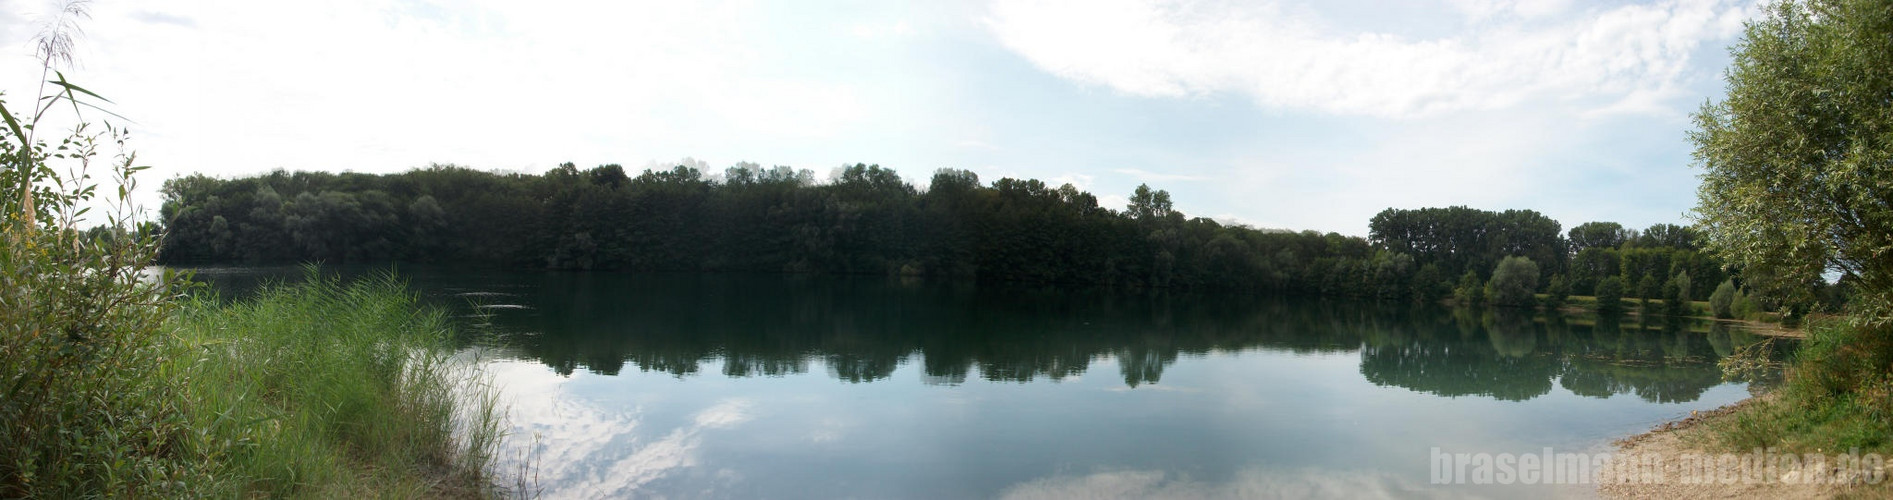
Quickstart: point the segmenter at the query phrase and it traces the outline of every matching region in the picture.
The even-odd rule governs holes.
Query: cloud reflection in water
[[[733,427],[753,419],[750,401],[736,398],[724,399],[696,413],[688,424],[670,430],[657,439],[645,441],[657,432],[643,432],[643,408],[617,411],[571,396],[564,386],[573,380],[547,371],[543,365],[525,362],[495,362],[486,367],[504,384],[503,393],[508,405],[512,432],[502,445],[500,470],[517,470],[521,461],[530,461],[532,481],[542,488],[541,496],[548,499],[625,497],[634,494],[643,486],[698,463],[697,456],[706,431]]]
[[[1227,483],[1204,482],[1156,470],[1132,470],[1101,472],[1080,476],[1057,475],[1028,481],[1007,488],[1001,497],[1006,500],[1073,499],[1187,499],[1266,498],[1280,499],[1325,498],[1385,499],[1400,498],[1448,498],[1445,494],[1388,474],[1373,472],[1352,472],[1311,469],[1281,471],[1251,467],[1240,471]]]

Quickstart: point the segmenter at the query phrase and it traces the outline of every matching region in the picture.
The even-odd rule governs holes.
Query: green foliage
[[[1695,116],[1697,128],[1690,135],[1697,163],[1704,171],[1696,210],[1711,247],[1756,278],[1746,283],[1799,305],[1813,302],[1811,283],[1830,270],[1855,278],[1863,318],[1876,322],[1893,320],[1893,230],[1893,185],[1886,182],[1893,174],[1893,121],[1893,53],[1893,10],[1882,0],[1788,0],[1769,7],[1763,18],[1747,23],[1727,74],[1727,98],[1705,104]]]
[[[1500,261],[1486,286],[1486,297],[1495,305],[1519,307],[1528,307],[1534,305],[1534,293],[1537,288],[1539,272],[1536,264],[1526,257],[1518,256],[1510,256]]]
[[[1689,227],[1663,223],[1653,225],[1642,232],[1632,241],[1636,246],[1648,248],[1663,247],[1692,251],[1697,249],[1702,235],[1697,231]]]
[[[450,359],[446,321],[440,312],[423,307],[391,274],[346,283],[324,276],[312,267],[302,284],[267,286],[252,298],[225,305],[214,297],[200,296],[188,301],[170,325],[177,342],[163,369],[185,383],[181,396],[191,434],[182,446],[187,455],[203,461],[215,474],[207,487],[221,496],[314,497],[423,496],[438,487],[459,488],[462,494],[478,493],[486,483],[485,473],[499,432],[491,394],[459,384],[478,379]],[[456,411],[471,416],[470,428],[464,436],[454,436]],[[458,396],[461,391],[475,396],[470,401]]]
[[[84,123],[53,145],[31,135],[50,110],[85,104],[79,96],[97,97],[58,76],[54,93],[42,97],[27,116],[17,116],[0,102],[7,127],[0,131],[0,201],[5,218],[0,225],[0,346],[0,460],[0,497],[162,497],[183,495],[174,485],[206,474],[179,449],[190,433],[174,380],[157,370],[167,355],[162,324],[175,307],[168,298],[181,281],[170,273],[147,276],[142,272],[158,250],[154,232],[133,230],[127,195],[135,186],[131,176],[142,169],[124,148],[126,133],[109,125],[101,132]],[[90,215],[107,223],[101,231],[81,232],[74,228],[94,199],[112,204],[111,213]],[[114,195],[101,195],[91,176],[95,163],[105,163],[118,187]],[[103,147],[116,148],[109,157]]]
[[[1761,315],[1765,313],[1767,308],[1756,299],[1748,295],[1744,290],[1738,289],[1735,294],[1731,307],[1731,312],[1735,318],[1749,320],[1759,319]]]
[[[1163,190],[1152,191],[1147,184],[1140,184],[1130,198],[1127,208],[1127,215],[1134,219],[1142,221],[1154,221],[1169,218],[1173,212],[1171,199],[1169,193]]]
[[[452,433],[455,425],[439,409],[455,403],[443,371],[412,356],[444,354],[392,337],[351,337],[342,355],[401,350],[375,359],[376,367],[316,357],[313,365],[280,355],[311,356],[315,353],[273,351],[261,357],[236,354],[271,345],[248,334],[269,322],[293,325],[311,339],[333,334],[337,319],[371,310],[405,319],[412,311],[378,308],[367,300],[295,317],[257,316],[246,320],[205,312],[216,308],[201,302],[181,311],[177,300],[189,281],[169,271],[146,273],[161,247],[154,226],[136,223],[128,203],[139,171],[123,130],[106,125],[100,133],[81,116],[71,135],[50,146],[30,134],[53,105],[93,106],[79,98],[103,99],[59,77],[26,118],[0,104],[7,126],[0,130],[0,203],[0,432],[0,498],[232,498],[262,496],[357,497],[373,494],[438,493],[443,486],[462,485],[470,495],[484,492],[484,457],[424,470],[416,466],[441,465],[438,460],[381,451],[459,449]],[[366,394],[371,400],[338,399],[307,392],[290,395],[283,385],[245,384],[260,376],[306,384],[330,383],[338,373],[375,378],[398,391]],[[307,466],[277,451],[309,444],[281,433],[311,424],[345,434],[368,432],[354,439],[325,445],[330,453]],[[467,450],[488,450],[496,431],[491,404],[475,412]],[[119,188],[112,194],[100,194],[90,172],[101,161]],[[408,477],[409,491],[382,489],[377,477]],[[208,227],[230,231],[229,218],[205,217]],[[86,214],[95,200],[110,204],[109,213]],[[76,229],[81,219],[104,224],[88,232]],[[421,431],[409,433],[376,432],[395,425]],[[198,319],[194,325],[177,325],[180,313]],[[207,243],[229,247],[233,240],[223,236]],[[441,470],[464,472],[464,478],[443,477]],[[83,14],[76,1],[61,12]],[[391,418],[397,423],[366,423]]]
[[[1418,264],[1411,255],[1375,250],[1365,239],[1326,233],[1263,230],[1186,217],[1170,208],[1169,193],[1145,187],[1125,213],[1100,207],[1095,196],[1072,187],[1006,177],[983,186],[975,173],[950,169],[936,172],[925,193],[908,186],[894,171],[870,164],[845,167],[831,183],[817,183],[811,171],[743,164],[728,169],[719,180],[688,168],[646,172],[621,182],[608,166],[587,170],[563,166],[543,175],[496,174],[443,165],[390,175],[281,172],[230,180],[191,175],[167,182],[163,220],[170,235],[161,258],[167,263],[436,262],[498,267],[645,271],[733,271],[927,275],[997,280],[1246,290],[1407,300]]]
[[[811,171],[740,163],[713,179],[694,169],[648,170],[625,180],[613,164],[586,170],[565,164],[542,175],[484,172],[440,165],[391,175],[274,172],[250,178],[181,177],[166,183],[164,262],[179,264],[334,262],[438,262],[474,266],[584,270],[766,272],[920,275],[991,280],[1213,289],[1435,302],[1453,293],[1454,278],[1465,271],[1491,272],[1506,251],[1533,259],[1541,284],[1567,259],[1557,222],[1530,211],[1487,212],[1463,208],[1389,211],[1377,216],[1377,241],[1329,233],[1264,230],[1189,217],[1173,209],[1169,193],[1141,185],[1122,213],[1099,206],[1095,196],[1070,186],[1007,178],[983,185],[975,173],[949,169],[936,171],[924,193],[907,184],[892,169],[860,164],[843,168],[831,182],[817,183]],[[1580,263],[1604,259],[1574,280],[1586,291],[1597,276],[1618,274],[1617,249],[1590,248],[1578,253]],[[1681,249],[1635,248],[1636,261],[1668,277],[1675,262],[1704,261]]]
[[[1674,316],[1681,316],[1689,314],[1690,297],[1691,293],[1689,276],[1685,272],[1675,275],[1663,285],[1661,294],[1664,301],[1666,315]]]
[[[1624,287],[1622,279],[1615,276],[1610,276],[1598,281],[1593,294],[1597,301],[1598,310],[1602,312],[1616,312],[1621,310]]]
[[[1588,222],[1574,227],[1569,231],[1568,236],[1569,243],[1573,252],[1581,253],[1586,250],[1595,249],[1616,249],[1631,240],[1635,232],[1624,228],[1621,224],[1613,222]]]
[[[1545,306],[1551,309],[1555,309],[1563,306],[1569,297],[1571,287],[1562,274],[1553,275],[1546,288],[1546,301]]]
[[[166,297],[177,280],[173,275],[144,280],[140,272],[157,249],[152,234],[129,235],[109,241],[62,229],[57,220],[42,219],[37,231],[14,213],[7,220],[0,263],[0,395],[0,492],[0,496],[74,497],[91,496],[164,497],[180,494],[167,488],[174,481],[198,478],[204,474],[178,447],[190,435],[174,380],[153,373],[166,357],[162,324],[174,307]],[[56,211],[68,211],[67,201],[40,197]]]
[[[1452,295],[1452,284],[1447,275],[1442,272],[1437,264],[1428,263],[1421,266],[1412,278],[1411,289],[1411,294],[1416,302],[1430,304],[1438,302]]]
[[[1803,329],[1808,335],[1796,351],[1787,376],[1775,399],[1758,401],[1755,407],[1713,424],[1715,443],[1731,449],[1778,448],[1787,452],[1811,452],[1819,450],[1858,450],[1864,453],[1885,453],[1893,449],[1893,375],[1884,369],[1893,363],[1893,333],[1880,326],[1827,321]]]
[[[1605,277],[1620,275],[1620,255],[1615,247],[1588,247],[1579,251],[1573,258],[1569,268],[1573,283],[1573,288],[1577,290],[1591,290],[1595,288],[1599,280]]]
[[[1443,272],[1451,275],[1470,270],[1480,272],[1494,268],[1505,256],[1524,256],[1539,264],[1541,281],[1554,272],[1561,272],[1568,252],[1558,222],[1532,210],[1485,211],[1458,206],[1445,208],[1427,208],[1414,210],[1386,209],[1370,220],[1370,240],[1380,247],[1414,256],[1419,263],[1439,263]]]
[[[1811,325],[1805,330],[1808,336],[1796,354],[1795,365],[1799,368],[1786,384],[1792,393],[1810,399],[1805,403],[1813,403],[1822,398],[1844,397],[1861,388],[1887,384],[1893,380],[1883,380],[1875,384],[1862,383],[1867,378],[1889,379],[1889,375],[1885,368],[1893,365],[1893,334],[1876,327],[1857,328],[1836,324]]]
[[[1714,317],[1720,319],[1729,319],[1735,317],[1733,307],[1735,300],[1736,288],[1732,280],[1724,280],[1715,290],[1709,299],[1710,308]]]
[[[1788,0],[1769,6],[1763,18],[1747,23],[1728,73],[1728,98],[1705,105],[1696,116],[1697,130],[1690,135],[1704,173],[1697,210],[1708,237],[1708,245],[1744,270],[1743,288],[1760,291],[1754,298],[1727,283],[1715,294],[1733,316],[1751,318],[1767,305],[1778,306],[1792,320],[1841,294],[1823,284],[1822,274],[1838,271],[1855,298],[1851,321],[1819,321],[1804,328],[1807,333],[1778,397],[1717,425],[1714,436],[1729,447],[1784,449],[1790,452],[1850,449],[1882,454],[1893,447],[1893,313],[1893,204],[1893,160],[1893,74],[1893,6],[1884,0]]]
[[[1647,304],[1650,299],[1660,298],[1662,295],[1662,286],[1655,276],[1646,274],[1637,282],[1635,292],[1640,304]]]
[[[1467,271],[1461,278],[1453,292],[1455,301],[1459,304],[1469,306],[1483,304],[1486,300],[1484,284],[1476,272]]]

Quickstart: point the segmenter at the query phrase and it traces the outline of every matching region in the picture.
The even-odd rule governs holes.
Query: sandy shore
[[[1855,468],[1823,467],[1745,467],[1735,460],[1701,460],[1702,457],[1719,455],[1699,447],[1707,430],[1703,423],[1730,418],[1770,396],[1760,396],[1662,425],[1648,432],[1619,440],[1610,466],[1597,472],[1598,494],[1605,498],[1644,499],[1769,498],[1773,499],[1866,498],[1893,498],[1893,490],[1883,485],[1850,485]],[[1881,477],[1887,477],[1884,465],[1880,465]],[[1749,454],[1736,453],[1738,460]]]

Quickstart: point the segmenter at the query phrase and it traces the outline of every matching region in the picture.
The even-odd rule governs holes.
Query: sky
[[[1119,210],[1139,183],[1170,191],[1178,211],[1257,227],[1367,235],[1369,218],[1384,209],[1450,206],[1537,210],[1569,226],[1600,219],[1637,227],[1686,222],[1698,182],[1687,137],[1693,111],[1723,94],[1722,73],[1744,20],[1759,14],[1753,1],[1689,0],[1286,0],[652,1],[382,0],[301,2],[95,0],[90,5],[67,78],[114,101],[106,108],[124,118],[86,115],[128,127],[143,166],[137,200],[155,210],[161,180],[193,173],[229,178],[281,169],[393,173],[438,163],[537,174],[566,161],[585,167],[613,163],[636,169],[691,163],[715,174],[738,162],[806,168],[825,178],[843,164],[868,163],[893,168],[922,189],[937,168],[968,169],[988,183],[1007,176],[1073,184]],[[41,0],[0,0],[0,88],[10,109],[29,103],[42,76],[32,41],[57,3]]]

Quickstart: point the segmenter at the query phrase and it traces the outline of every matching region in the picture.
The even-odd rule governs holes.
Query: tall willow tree
[[[1813,293],[1811,285],[1825,273],[1838,272],[1855,280],[1861,318],[1878,324],[1893,320],[1893,0],[1787,0],[1770,6],[1763,18],[1748,23],[1726,75],[1728,90],[1725,100],[1705,104],[1695,116],[1698,128],[1691,133],[1697,163],[1704,169],[1696,213],[1707,232],[1709,246],[1743,269],[1750,282],[1792,300],[1810,301]]]

